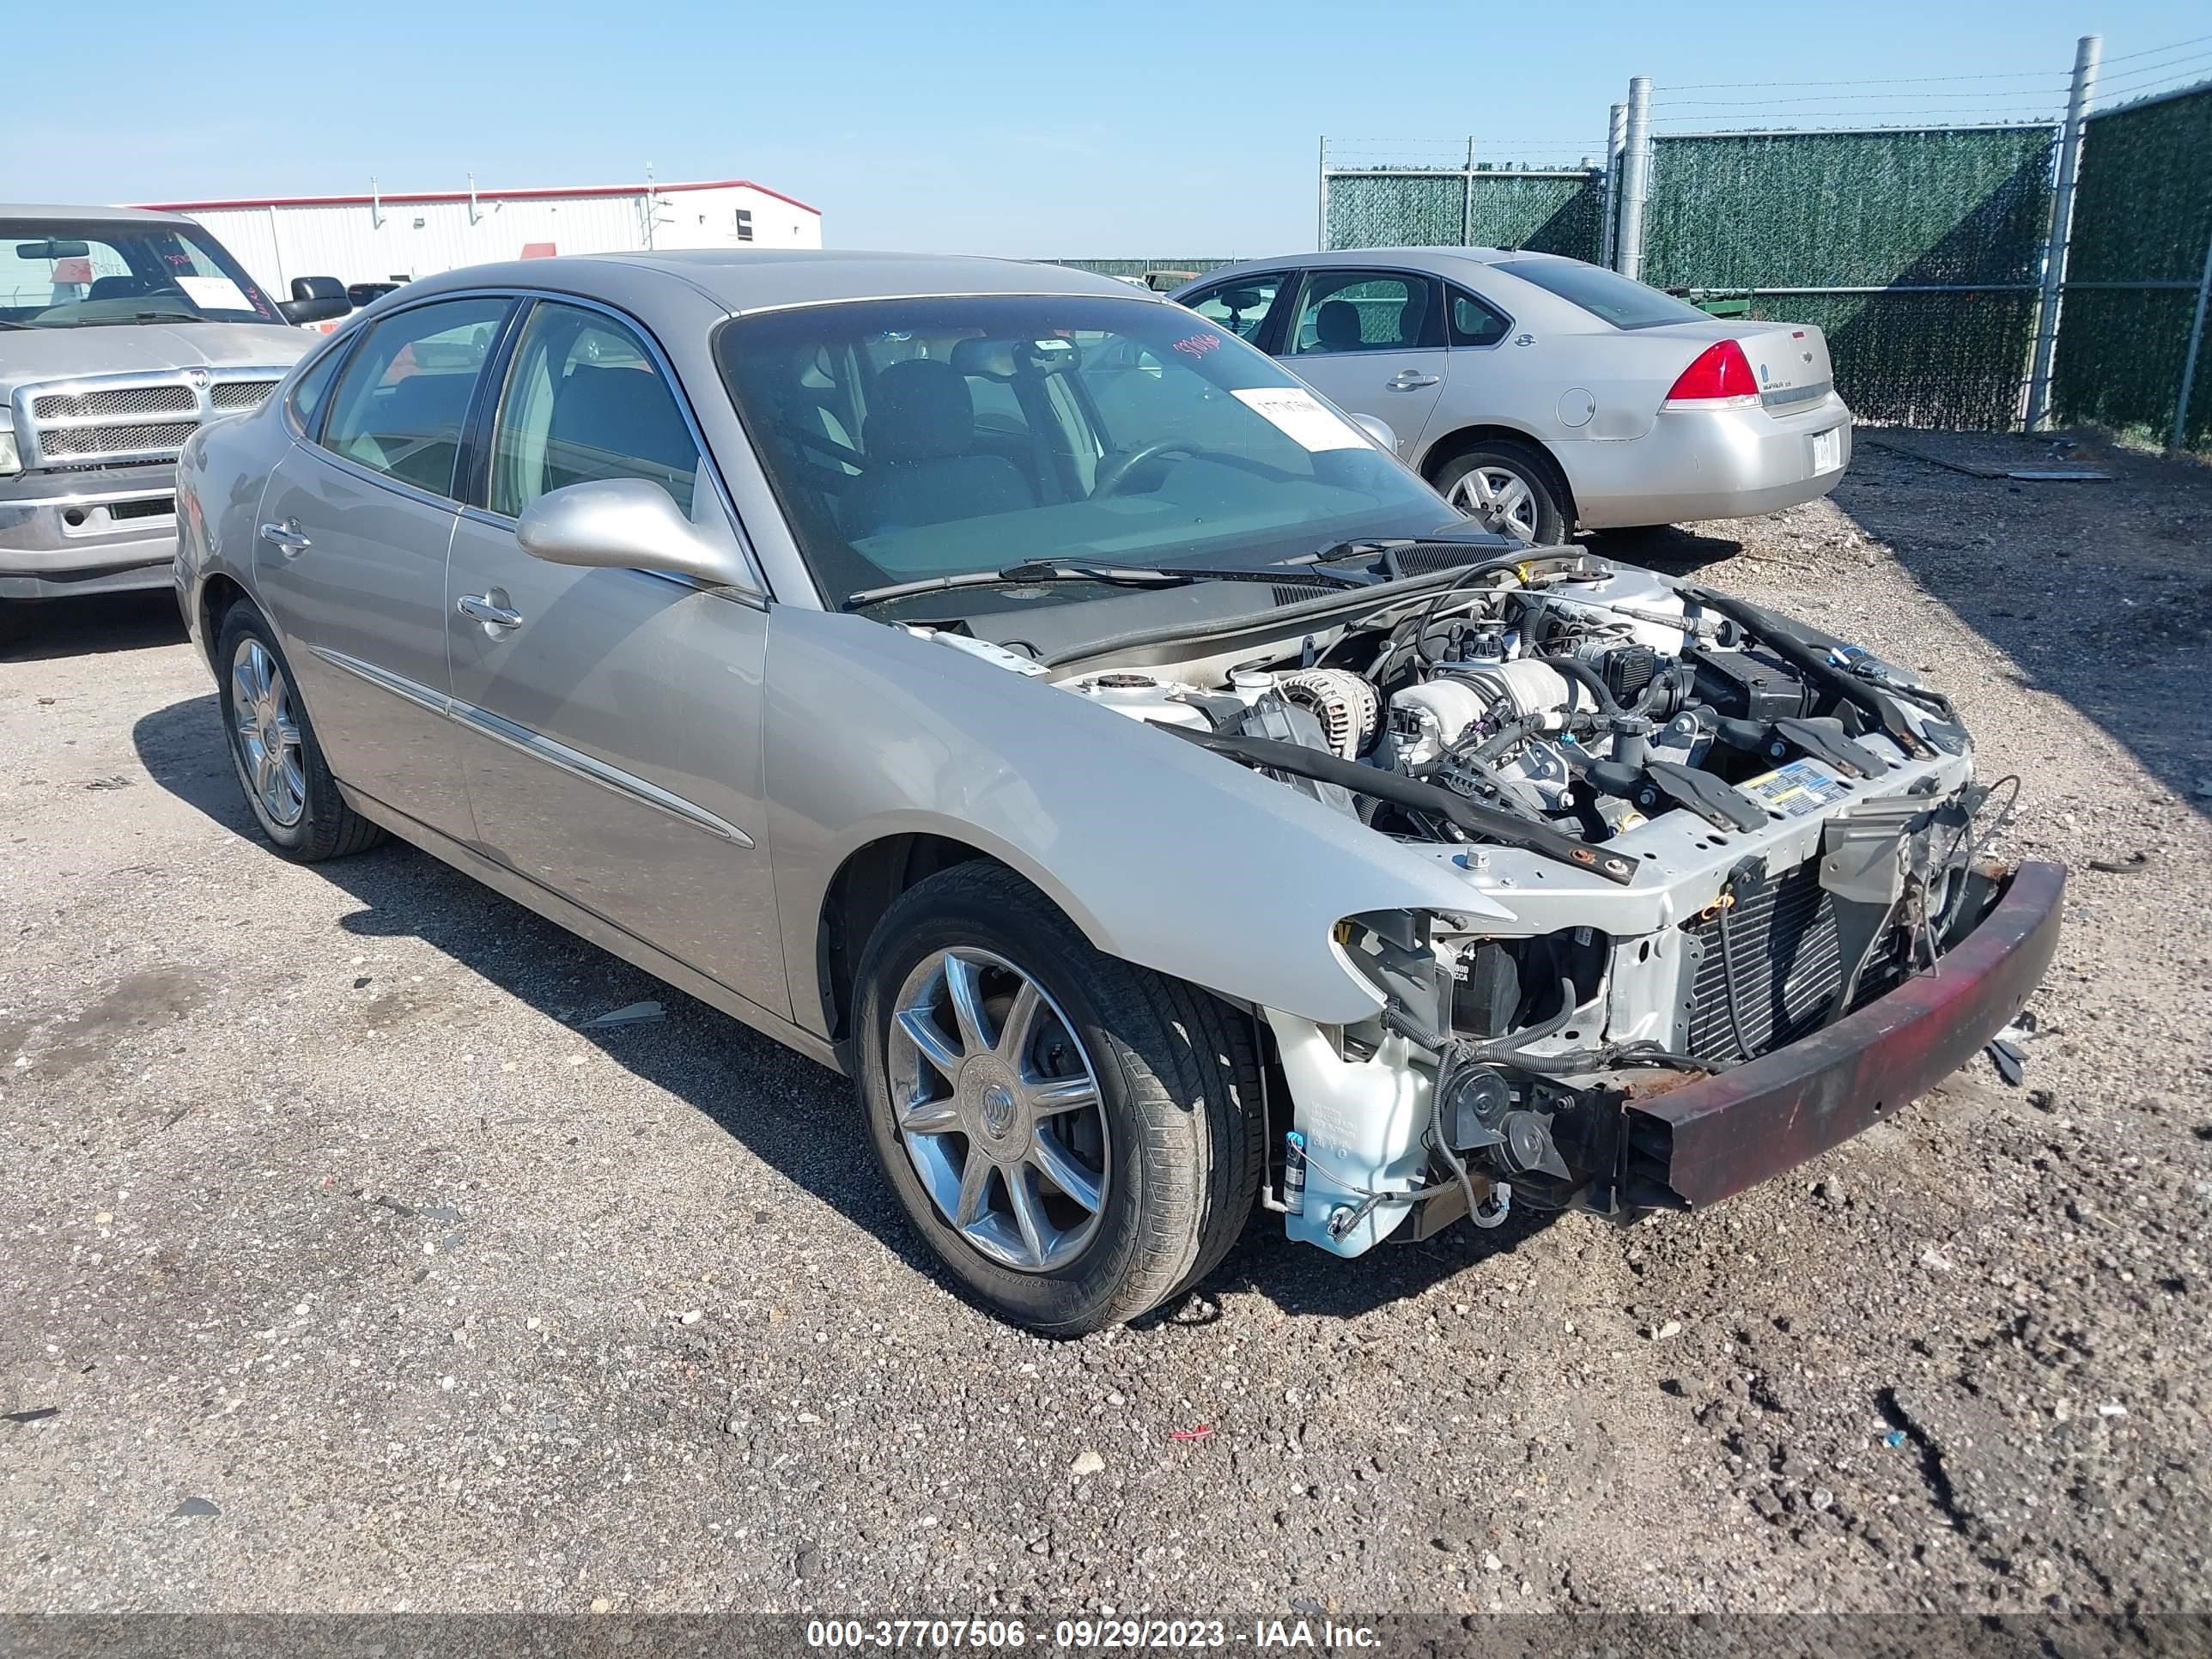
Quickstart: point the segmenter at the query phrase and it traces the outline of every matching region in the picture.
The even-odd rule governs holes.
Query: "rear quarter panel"
[[[178,544],[175,571],[180,608],[204,653],[213,650],[203,611],[207,581],[220,574],[252,592],[252,570],[259,505],[270,476],[290,442],[281,407],[282,387],[253,413],[210,423],[191,436],[180,453],[178,466]]]

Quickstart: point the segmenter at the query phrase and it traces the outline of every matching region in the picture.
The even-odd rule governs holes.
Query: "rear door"
[[[643,478],[662,487],[703,532],[734,540],[736,529],[672,371],[635,321],[585,301],[538,299],[516,329],[483,462],[453,538],[445,606],[455,727],[483,852],[779,1016],[790,1009],[765,843],[762,734],[767,610],[759,599],[643,569],[568,568],[532,558],[515,539],[517,518],[544,493],[587,479]]]
[[[273,474],[260,505],[255,573],[331,770],[351,787],[439,831],[465,840],[473,833],[452,727],[442,714],[446,695],[445,567],[458,514],[455,484],[471,405],[513,301],[503,296],[462,296],[410,307],[379,321],[360,339],[312,410],[295,409],[304,432]]]
[[[1449,368],[1442,286],[1436,277],[1419,273],[1332,267],[1304,271],[1278,354],[1293,372],[1346,411],[1378,417],[1391,427],[1401,456],[1412,457],[1444,390]]]

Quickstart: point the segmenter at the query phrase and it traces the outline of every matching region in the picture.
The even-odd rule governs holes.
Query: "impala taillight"
[[[1668,406],[1745,406],[1757,403],[1759,391],[1751,366],[1739,342],[1731,339],[1717,342],[1699,355],[1680,374],[1665,399]]]

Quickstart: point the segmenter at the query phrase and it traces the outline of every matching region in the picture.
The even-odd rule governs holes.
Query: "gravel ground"
[[[2014,485],[1867,443],[1835,499],[1762,522],[1607,539],[1607,551],[1722,580],[1927,669],[1960,698],[1992,775],[2020,774],[2025,804],[2003,849],[2071,865],[2070,918],[2015,1091],[1978,1060],[1914,1108],[1790,1178],[1712,1211],[1616,1230],[1584,1218],[1446,1237],[1343,1264],[1255,1230],[1200,1293],[1141,1326],[1058,1344],[1001,1328],[939,1286],[878,1180],[846,1085],[402,847],[307,870],[252,840],[218,737],[210,685],[161,598],[61,608],[0,659],[0,1608],[1252,1611],[2208,1608],[2207,1370],[2212,766],[2212,476],[2120,455],[2112,483]],[[1920,456],[2036,460],[2042,446],[1917,437]],[[583,1020],[650,998],[663,1020],[588,1031]]]

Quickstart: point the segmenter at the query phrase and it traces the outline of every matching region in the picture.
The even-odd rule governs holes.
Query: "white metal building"
[[[297,276],[333,276],[349,283],[411,279],[469,264],[562,254],[723,246],[820,247],[820,210],[750,180],[720,181],[143,204],[134,205],[182,213],[206,225],[270,292],[282,298]]]

